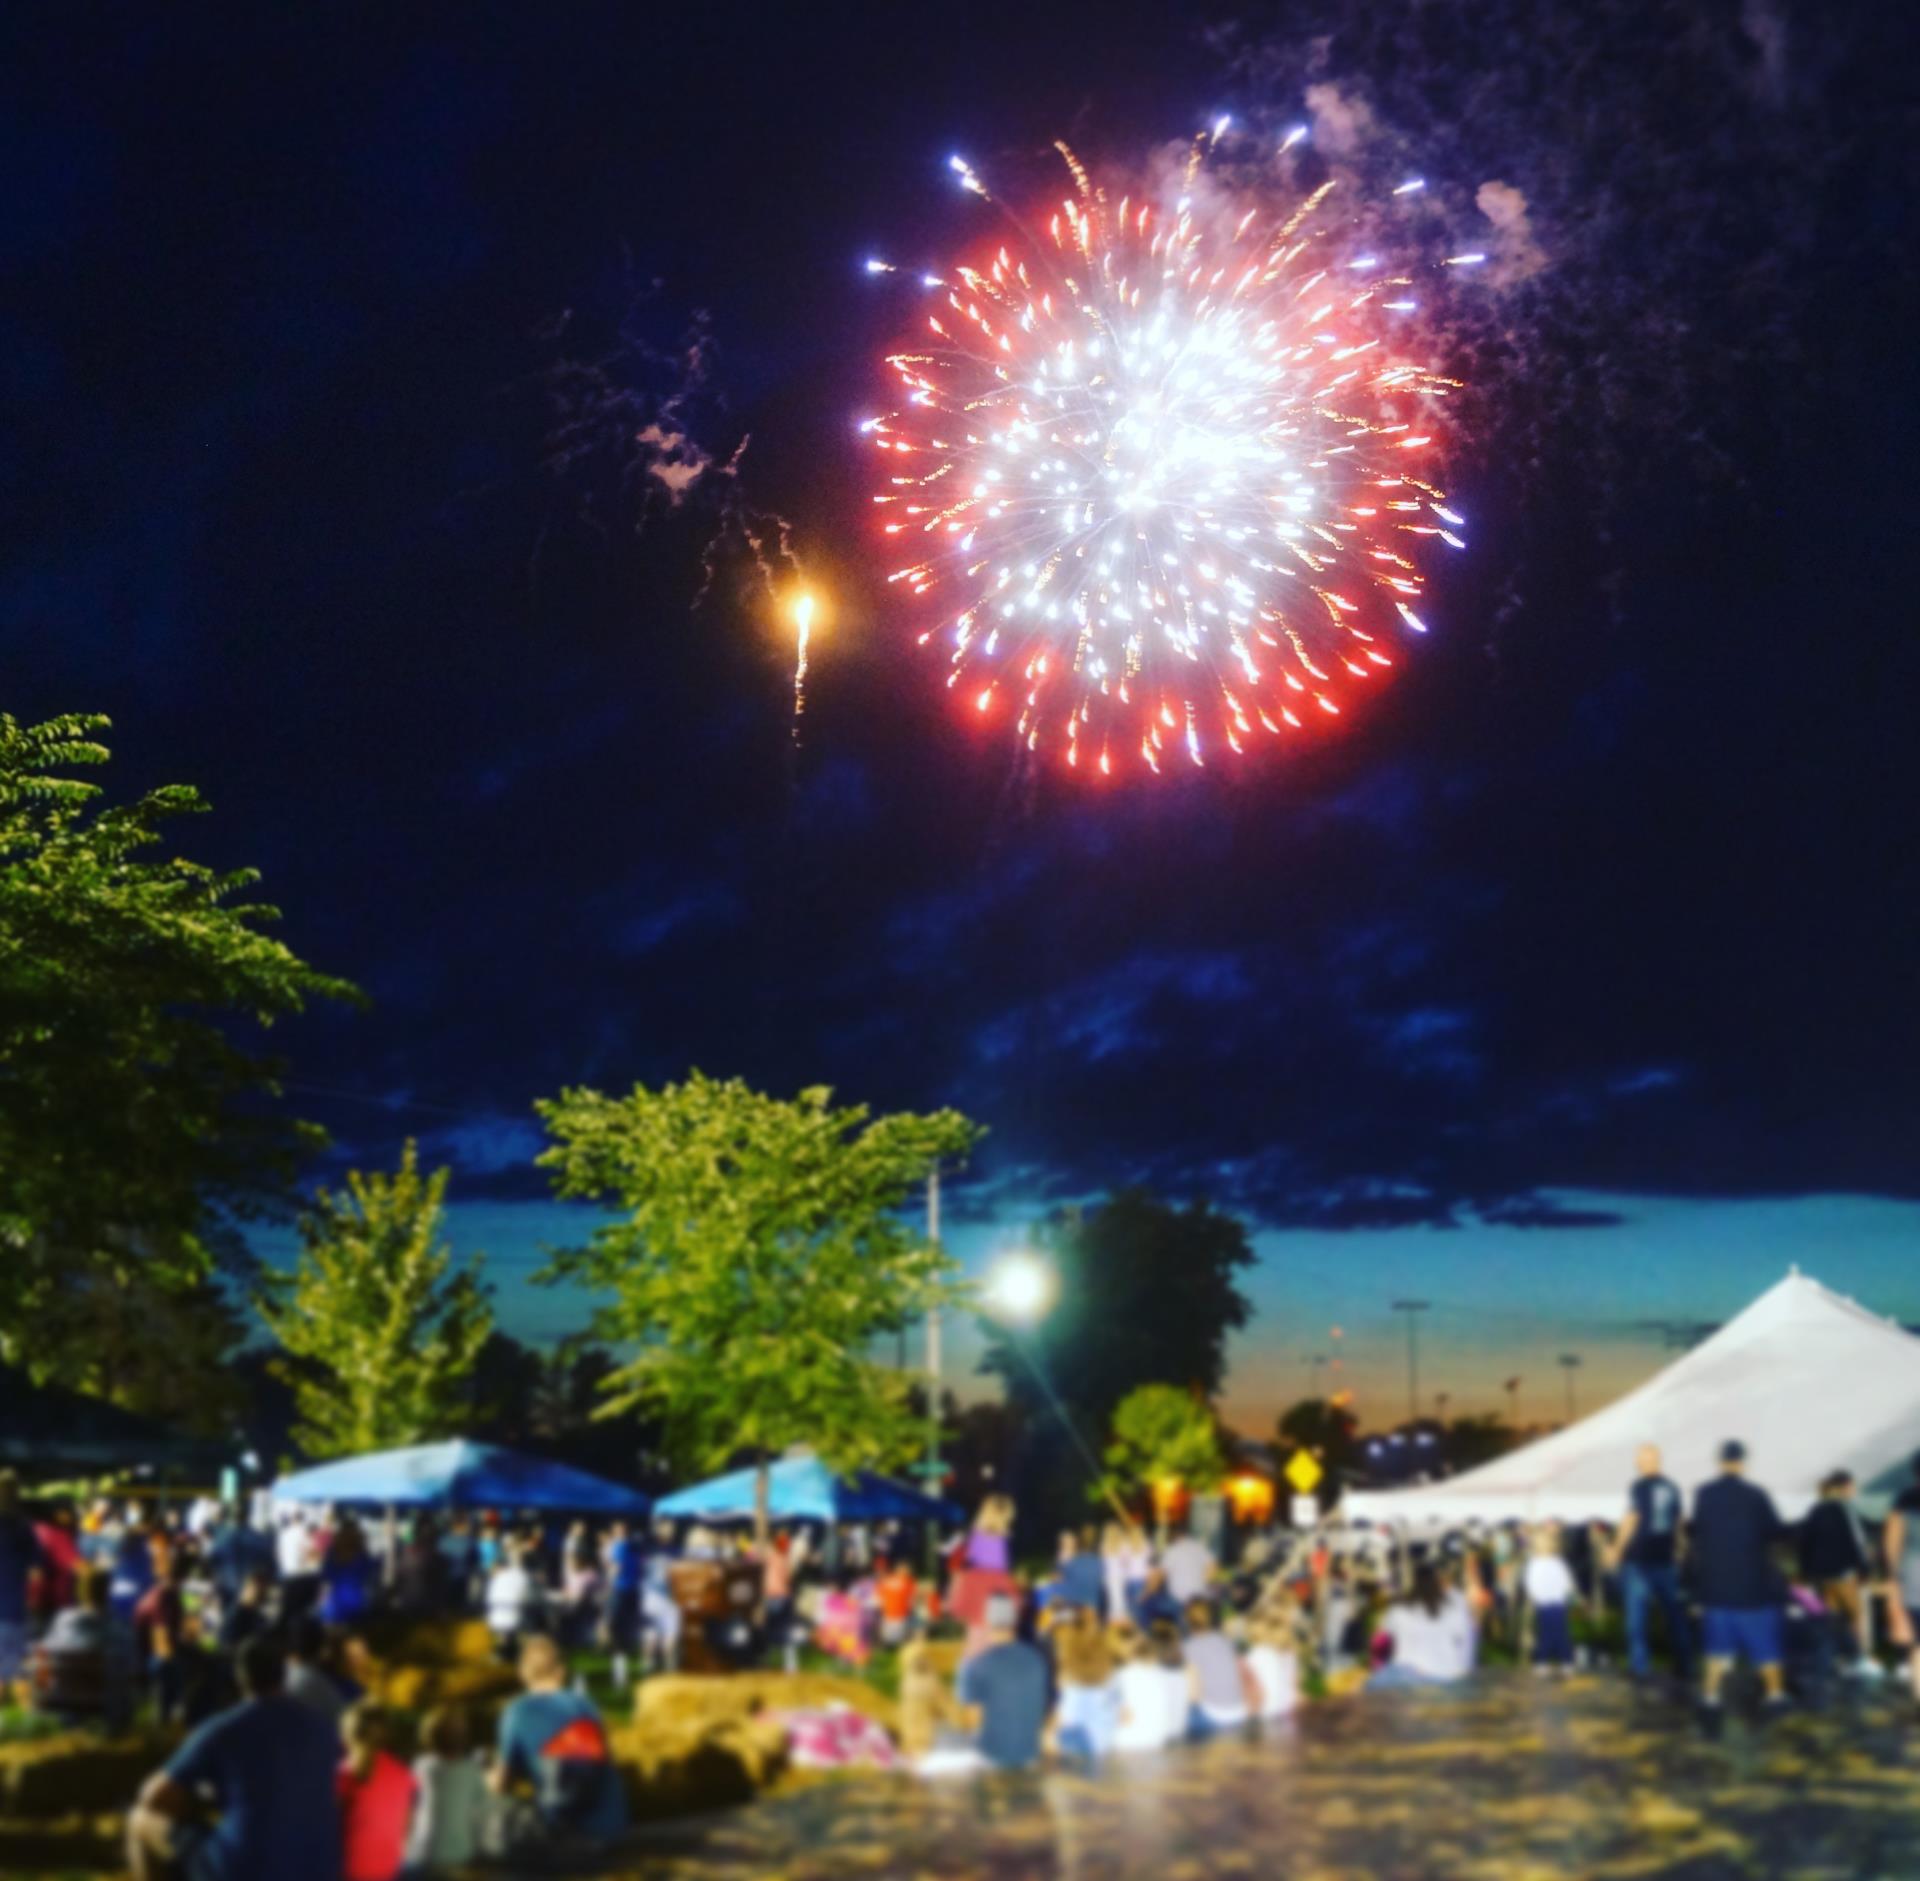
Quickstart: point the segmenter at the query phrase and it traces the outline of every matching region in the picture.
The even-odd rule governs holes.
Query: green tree
[[[873,1117],[865,1106],[834,1107],[828,1089],[811,1087],[788,1101],[694,1072],[681,1084],[614,1097],[574,1088],[536,1106],[554,1140],[540,1158],[561,1197],[616,1204],[627,1216],[598,1229],[587,1247],[559,1252],[544,1277],[577,1279],[612,1296],[596,1322],[599,1335],[634,1351],[602,1384],[603,1412],[646,1406],[661,1416],[671,1450],[694,1467],[721,1467],[739,1450],[760,1459],[757,1529],[765,1535],[768,1460],[803,1441],[836,1470],[899,1465],[924,1441],[904,1375],[872,1359],[871,1342],[907,1317],[959,1299],[953,1263],[922,1240],[899,1209],[936,1163],[965,1156],[981,1132],[955,1111]]]
[[[1035,1366],[1041,1366],[1083,1430],[1108,1429],[1120,1400],[1140,1384],[1170,1381],[1210,1399],[1218,1393],[1224,1378],[1227,1335],[1249,1319],[1249,1304],[1238,1288],[1238,1277],[1255,1259],[1242,1223],[1200,1201],[1179,1209],[1143,1190],[1126,1188],[1089,1212],[1066,1211],[1047,1224],[1038,1237],[1058,1275],[1057,1300],[1040,1326],[1017,1336],[1034,1358],[1031,1364],[1002,1329],[986,1324],[988,1345],[983,1367],[1000,1375],[1008,1398],[1037,1420],[1047,1418],[1047,1401],[1036,1381]]]
[[[0,1354],[40,1376],[76,1376],[86,1349],[61,1343],[59,1329],[86,1320],[73,1306],[130,1283],[181,1291],[242,1262],[238,1227],[286,1199],[301,1157],[319,1142],[319,1131],[286,1118],[271,1101],[280,1095],[276,1064],[244,1043],[246,1030],[301,1011],[310,1000],[358,998],[349,985],[316,972],[265,931],[277,911],[238,899],[258,880],[252,871],[219,872],[157,850],[169,821],[207,809],[193,789],[167,786],[124,806],[101,807],[99,787],[61,773],[106,762],[104,717],[74,714],[29,727],[0,714]]]
[[[299,1222],[302,1250],[294,1273],[271,1283],[261,1302],[261,1314],[288,1357],[282,1372],[294,1386],[302,1423],[295,1437],[314,1456],[346,1455],[428,1441],[453,1433],[463,1420],[469,1375],[492,1328],[492,1312],[474,1262],[459,1269],[441,1233],[448,1169],[422,1177],[411,1141],[395,1174],[348,1172],[345,1198],[322,1189]]]
[[[1152,1496],[1157,1485],[1179,1483],[1191,1493],[1209,1493],[1225,1481],[1226,1463],[1217,1422],[1210,1405],[1179,1386],[1154,1382],[1136,1387],[1115,1407],[1110,1442],[1105,1452],[1106,1480],[1095,1493],[1125,1502]]]

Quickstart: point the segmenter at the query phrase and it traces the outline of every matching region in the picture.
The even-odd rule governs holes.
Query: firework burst
[[[1325,721],[1391,668],[1401,634],[1420,631],[1427,550],[1465,544],[1428,467],[1436,440],[1433,405],[1452,385],[1396,353],[1395,328],[1415,306],[1412,287],[1328,210],[1329,184],[1274,209],[1269,198],[1230,199],[1196,174],[1220,131],[1215,127],[1166,201],[1110,191],[1062,144],[1073,192],[1037,227],[1009,214],[1007,240],[971,264],[921,278],[937,296],[918,343],[888,358],[902,395],[895,411],[865,423],[887,479],[875,498],[890,542],[910,557],[888,575],[921,612],[921,640],[949,648],[949,684],[979,714],[1006,711],[1024,744],[1099,775],[1241,752]],[[960,184],[991,201],[980,176],[956,157]]]

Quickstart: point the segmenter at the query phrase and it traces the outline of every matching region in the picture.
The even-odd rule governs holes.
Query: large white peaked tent
[[[1836,1468],[1849,1468],[1861,1486],[1863,1506],[1877,1514],[1903,1485],[1920,1444],[1920,1339],[1794,1270],[1719,1331],[1632,1392],[1570,1426],[1461,1476],[1404,1490],[1352,1492],[1342,1500],[1344,1517],[1427,1526],[1473,1521],[1616,1519],[1623,1510],[1638,1446],[1650,1442],[1661,1447],[1666,1473],[1688,1491],[1716,1472],[1718,1446],[1731,1437],[1747,1444],[1749,1476],[1770,1491],[1784,1520],[1797,1520],[1817,1497],[1819,1481]]]

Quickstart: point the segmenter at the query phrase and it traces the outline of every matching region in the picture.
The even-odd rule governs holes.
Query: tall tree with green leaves
[[[249,1036],[317,1000],[358,998],[348,983],[316,972],[267,931],[278,911],[242,898],[258,879],[252,871],[217,872],[165,850],[169,823],[208,809],[191,787],[166,786],[126,805],[102,806],[99,786],[65,774],[107,762],[104,717],[73,714],[28,727],[0,714],[0,1354],[40,1376],[77,1376],[86,1348],[63,1346],[58,1330],[86,1320],[68,1307],[128,1286],[187,1292],[221,1269],[244,1265],[239,1226],[286,1200],[300,1161],[321,1136],[278,1109],[279,1070]]]
[[[1111,1440],[1105,1452],[1106,1480],[1097,1493],[1126,1502],[1153,1496],[1156,1510],[1162,1505],[1154,1493],[1160,1486],[1178,1484],[1190,1493],[1209,1493],[1225,1481],[1226,1461],[1212,1406],[1183,1387],[1156,1382],[1137,1387],[1121,1400],[1113,1415]]]
[[[935,1164],[963,1158],[981,1132],[956,1111],[874,1117],[865,1106],[834,1106],[831,1091],[816,1086],[785,1100],[694,1072],[683,1083],[616,1096],[575,1088],[536,1106],[554,1142],[540,1157],[561,1197],[614,1205],[625,1212],[581,1248],[558,1253],[544,1278],[579,1280],[611,1297],[597,1319],[598,1334],[634,1354],[603,1382],[604,1411],[644,1405],[661,1416],[672,1449],[692,1467],[720,1467],[742,1450],[761,1459],[756,1528],[765,1536],[768,1462],[789,1447],[806,1443],[835,1470],[895,1466],[913,1455],[925,1437],[901,1373],[874,1360],[871,1342],[912,1316],[960,1299],[955,1266],[900,1211]]]
[[[468,1407],[468,1378],[493,1326],[491,1307],[478,1275],[479,1259],[458,1267],[442,1234],[447,1168],[422,1176],[411,1141],[395,1174],[349,1172],[345,1197],[321,1190],[299,1223],[302,1251],[294,1272],[269,1285],[260,1313],[287,1356],[281,1372],[294,1386],[301,1423],[295,1437],[312,1456],[348,1455],[429,1441],[457,1433]]]
[[[1228,1334],[1248,1321],[1250,1308],[1238,1280],[1255,1258],[1242,1222],[1200,1200],[1179,1208],[1142,1189],[1119,1190],[1095,1208],[1063,1210],[1036,1235],[1057,1275],[1057,1298],[1042,1322],[1015,1341],[1000,1326],[984,1325],[988,1343],[982,1367],[1001,1376],[1007,1397],[1031,1416],[1044,1420],[1048,1409],[1036,1368],[1042,1369],[1082,1430],[1106,1430],[1121,1400],[1138,1385],[1167,1381],[1212,1398],[1224,1380]]]

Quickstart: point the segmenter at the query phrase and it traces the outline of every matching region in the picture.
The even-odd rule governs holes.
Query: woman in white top
[[[511,1545],[487,1582],[485,1596],[486,1622],[499,1643],[511,1642],[532,1623],[538,1612],[539,1594],[533,1576],[526,1567],[523,1549]]]
[[[1109,1639],[1118,1666],[1115,1681],[1120,1709],[1112,1746],[1118,1753],[1157,1750],[1186,1736],[1190,1704],[1187,1672],[1177,1629],[1163,1621],[1150,1636],[1130,1620],[1122,1620],[1110,1630]]]
[[[1385,1628],[1393,1642],[1393,1659],[1371,1680],[1372,1685],[1455,1683],[1470,1676],[1475,1662],[1475,1637],[1471,1611],[1463,1594],[1446,1584],[1434,1564],[1424,1561],[1415,1569],[1410,1597],[1390,1607]]]
[[[1298,1663],[1291,1629],[1279,1617],[1262,1617],[1254,1623],[1245,1664],[1260,1692],[1259,1716],[1264,1719],[1285,1715],[1294,1709],[1298,1692]]]

